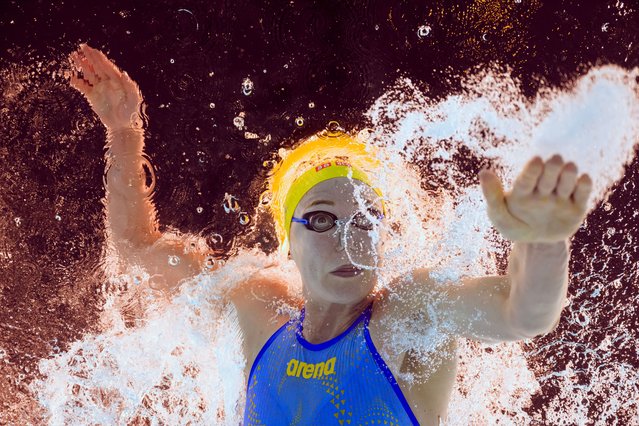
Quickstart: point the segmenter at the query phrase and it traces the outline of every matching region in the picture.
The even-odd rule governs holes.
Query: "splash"
[[[510,75],[491,71],[468,78],[463,91],[435,103],[406,78],[399,81],[370,107],[365,117],[370,121],[369,142],[381,148],[386,167],[381,176],[391,213],[380,285],[387,285],[393,277],[419,267],[432,267],[439,282],[457,282],[461,277],[503,273],[508,246],[491,228],[475,173],[489,164],[509,187],[522,166],[534,155],[549,156],[557,152],[591,176],[594,184],[591,208],[605,203],[632,160],[639,133],[639,108],[638,71],[602,66],[591,70],[567,88],[543,90],[534,100],[526,99]],[[67,351],[40,362],[41,378],[32,387],[52,424],[66,424],[89,418],[98,423],[183,424],[189,422],[212,424],[238,424],[244,406],[244,366],[236,315],[224,300],[225,292],[254,272],[267,267],[293,283],[299,295],[299,277],[293,264],[252,251],[243,251],[218,271],[206,271],[183,285],[168,304],[148,295],[140,298],[144,313],[134,326],[125,325],[115,294],[103,309],[103,331],[80,339]],[[614,255],[609,251],[590,261],[584,255],[587,245],[573,249],[573,254],[583,265],[571,275],[571,305],[563,312],[561,334],[548,339],[490,345],[460,340],[457,382],[450,403],[449,425],[530,423],[581,424],[594,417],[602,424],[616,415],[637,422],[639,393],[636,369],[636,315],[638,271],[624,264],[617,288],[625,288],[624,316],[609,317],[609,327],[595,334],[585,326],[600,323],[609,307],[601,294],[612,291],[596,263]],[[434,360],[448,333],[447,324],[435,321],[433,326],[422,330],[398,321],[394,341],[398,349],[411,348]],[[593,245],[602,245],[600,228],[587,222],[579,232],[595,234]],[[637,206],[630,206],[615,226],[622,228],[635,218]],[[617,246],[616,254],[631,263],[629,242]],[[557,390],[541,405],[534,403],[543,387]],[[293,308],[283,305],[279,309],[293,313]],[[605,398],[606,404],[596,404],[597,398]],[[621,350],[631,358],[624,361]],[[575,362],[557,362],[573,358]]]
[[[395,216],[401,218],[401,223],[395,223],[390,260],[386,261],[393,273],[423,266],[433,267],[433,275],[439,282],[457,282],[463,277],[502,274],[508,243],[491,229],[475,174],[486,164],[497,172],[508,190],[526,161],[538,154],[545,159],[556,153],[590,175],[594,183],[590,204],[591,212],[600,203],[608,213],[612,206],[607,200],[633,160],[639,135],[639,108],[638,71],[608,66],[593,69],[564,89],[546,89],[531,100],[524,99],[515,81],[506,74],[490,71],[468,78],[461,94],[449,96],[440,102],[431,101],[409,79],[402,79],[370,108],[367,114],[372,128],[372,141],[386,149],[390,161],[398,162],[397,157],[420,167],[414,171],[426,190],[414,191],[410,202],[401,199],[402,195],[411,185],[406,173],[386,175],[390,198],[395,200]],[[565,380],[559,385],[549,376],[534,377],[534,370],[551,368],[538,361],[540,353],[551,355],[545,347],[527,353],[522,343],[461,345],[461,359],[456,388],[451,399],[449,424],[519,424],[533,420],[542,423],[563,424],[582,423],[591,418],[611,418],[622,415],[629,419],[637,419],[639,385],[620,347],[616,351],[598,346],[602,331],[584,329],[592,316],[602,321],[611,307],[601,300],[581,302],[580,295],[591,285],[602,285],[594,260],[584,272],[572,277],[570,285],[579,289],[563,316],[566,330],[577,324],[577,330],[547,345],[573,345],[577,342],[592,340],[581,347],[599,356],[582,365],[579,381],[592,380],[590,388]],[[397,345],[418,349],[423,356],[436,360],[437,350],[448,325],[440,322],[434,331],[411,329],[409,324],[397,325]],[[618,287],[625,286],[630,300],[624,302],[624,309],[635,311],[637,270],[632,265],[633,237],[629,234],[625,245],[615,244],[615,252],[623,253],[627,262]],[[637,320],[635,313],[631,318],[612,317],[616,327],[603,332],[604,339],[622,342],[637,338],[632,326]],[[543,385],[560,388],[560,394],[546,401],[548,405],[533,409],[532,401]],[[639,212],[635,203],[617,221],[619,227],[629,226]],[[595,242],[583,246],[598,245],[603,237],[586,222],[579,231],[595,234]],[[572,376],[569,365],[554,373],[561,377]],[[614,400],[604,407],[596,405],[595,400],[608,400],[612,395]],[[579,252],[572,254],[575,262],[587,262]],[[423,227],[425,239],[411,231]],[[484,351],[489,346],[495,349],[489,358]],[[432,209],[443,219],[433,218]]]
[[[234,308],[223,300],[225,292],[257,271],[273,266],[273,261],[263,254],[253,251],[244,252],[220,269],[202,274],[182,286],[169,303],[150,294],[146,295],[145,312],[138,314],[135,327],[127,327],[120,310],[115,308],[118,296],[114,295],[108,299],[102,320],[105,329],[103,333],[89,336],[73,344],[69,350],[54,357],[40,362],[39,368],[45,378],[35,383],[32,388],[49,414],[48,423],[54,425],[69,424],[88,417],[98,424],[183,424],[190,422],[201,424],[238,424],[242,413],[245,382],[244,371],[245,363],[241,348],[241,336]],[[289,267],[281,267],[281,272],[295,276]]]

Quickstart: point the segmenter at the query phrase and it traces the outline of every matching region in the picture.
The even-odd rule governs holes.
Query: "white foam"
[[[435,104],[408,79],[402,79],[371,106],[366,115],[372,128],[371,142],[385,149],[387,170],[378,177],[386,184],[392,223],[397,226],[384,248],[386,257],[379,285],[387,285],[393,277],[422,266],[434,267],[437,280],[457,282],[463,277],[497,273],[496,257],[504,255],[503,241],[492,231],[475,175],[461,159],[471,156],[494,163],[506,189],[533,154],[545,157],[557,152],[591,175],[594,185],[591,207],[608,196],[610,188],[622,177],[638,137],[639,100],[636,80],[638,73],[611,66],[592,69],[567,90],[545,90],[533,101],[525,100],[511,77],[489,71],[468,80],[464,93],[451,95]],[[145,321],[133,328],[126,328],[114,299],[105,307],[103,332],[74,342],[69,350],[39,363],[43,378],[32,386],[49,415],[51,425],[83,422],[125,424],[139,417],[148,417],[152,424],[183,424],[189,421],[207,424],[237,424],[242,415],[245,382],[237,319],[232,309],[222,303],[224,291],[274,260],[254,252],[241,252],[221,270],[200,276],[185,285],[169,304],[155,300],[148,305]],[[542,380],[555,380],[562,392],[546,410],[550,423],[584,423],[588,405],[581,401],[591,393],[617,392],[606,401],[608,414],[638,397],[636,371],[613,360],[605,369],[593,368],[594,382],[587,388],[575,387],[568,370],[537,378],[527,365],[522,343],[492,344],[493,352],[488,355],[484,345],[461,341],[459,376],[450,404],[450,424],[516,424],[542,422],[540,418],[529,418],[525,411]],[[435,351],[446,329],[446,323],[431,328],[409,327],[398,318],[397,346],[417,349],[425,356]],[[440,160],[441,164],[433,168],[434,176],[420,176],[420,171],[404,162]],[[424,190],[419,185],[430,180],[447,183],[449,189]],[[278,266],[283,274],[295,275],[290,262]],[[613,382],[622,380],[621,388]]]

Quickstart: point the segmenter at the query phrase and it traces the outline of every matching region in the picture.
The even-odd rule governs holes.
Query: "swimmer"
[[[578,175],[577,166],[556,155],[546,161],[536,156],[527,163],[507,193],[500,180],[491,170],[481,170],[479,177],[490,220],[503,237],[513,242],[507,275],[467,278],[455,284],[437,284],[426,267],[392,281],[389,287],[397,297],[389,297],[389,290],[375,290],[386,216],[382,189],[375,184],[375,160],[367,155],[362,143],[345,133],[326,133],[306,139],[276,166],[268,182],[274,196],[270,205],[281,247],[288,250],[302,277],[302,301],[290,295],[287,284],[259,272],[227,293],[236,308],[243,337],[242,347],[246,360],[247,393],[243,424],[357,424],[436,425],[447,421],[448,401],[456,378],[456,337],[491,343],[532,338],[551,332],[558,324],[568,290],[569,239],[584,220],[593,182],[587,174]],[[122,260],[144,266],[157,287],[170,289],[203,270],[206,254],[187,250],[186,242],[162,240],[143,170],[144,136],[135,120],[143,102],[138,86],[101,52],[84,44],[69,56],[75,70],[69,74],[70,84],[84,95],[108,131],[108,158],[106,211],[111,242]],[[435,293],[446,307],[441,313],[452,326],[456,334],[439,349],[445,361],[436,364],[410,350],[394,350],[390,320],[407,318],[429,324],[427,301],[415,296],[419,287]],[[283,300],[300,308],[299,317],[275,312],[274,305]],[[425,382],[408,383],[400,373],[431,370]],[[182,259],[176,266],[165,262],[170,255]]]

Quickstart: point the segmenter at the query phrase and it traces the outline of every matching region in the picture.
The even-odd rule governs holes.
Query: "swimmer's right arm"
[[[201,252],[185,250],[185,242],[164,240],[158,228],[157,214],[150,196],[152,188],[147,187],[144,169],[144,139],[140,111],[144,101],[138,86],[126,73],[121,71],[100,51],[83,44],[69,56],[74,69],[68,75],[70,84],[85,96],[107,130],[106,158],[107,162],[105,206],[110,240],[121,258],[131,264],[138,264],[147,270],[156,287],[168,289],[175,286],[182,280],[198,274],[201,270],[207,254]]]

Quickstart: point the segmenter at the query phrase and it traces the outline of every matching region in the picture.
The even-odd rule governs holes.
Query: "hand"
[[[545,163],[538,155],[527,163],[523,171],[516,179],[512,191],[505,194],[500,180],[492,171],[482,170],[479,174],[481,187],[488,206],[487,213],[495,228],[506,238],[513,241],[553,243],[567,239],[575,233],[586,216],[587,201],[592,189],[592,180],[587,174],[583,174],[577,179],[577,167],[572,161],[564,165],[561,155],[555,155]]]
[[[85,44],[81,44],[79,49],[68,56],[73,68],[66,75],[70,80],[70,84],[85,96],[95,112],[108,130],[116,130],[124,128],[142,128],[140,109],[143,101],[138,85],[130,78],[126,72],[121,72],[116,65],[112,62],[100,51],[92,48]]]

